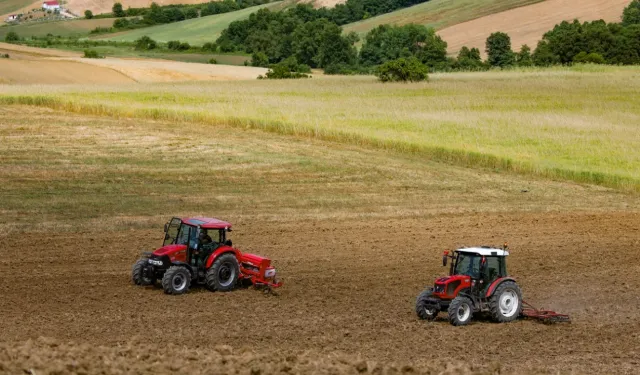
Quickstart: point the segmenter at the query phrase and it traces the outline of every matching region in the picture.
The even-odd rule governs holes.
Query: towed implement
[[[502,249],[484,246],[458,249],[451,254],[445,250],[443,257],[443,267],[451,260],[449,276],[441,277],[436,279],[432,288],[428,288],[419,295],[416,302],[416,313],[420,319],[429,320],[434,320],[440,311],[446,311],[448,319],[452,325],[459,326],[468,324],[475,313],[488,313],[495,322],[510,322],[521,317],[539,320],[546,323],[563,322],[570,322],[569,316],[546,310],[540,310],[523,301],[521,291],[515,279],[508,276],[506,268],[506,258],[509,254],[506,243]]]
[[[165,235],[163,245],[155,251],[143,253],[143,257],[134,263],[132,270],[132,281],[137,285],[154,285],[159,279],[166,294],[185,294],[192,284],[205,284],[210,290],[224,292],[233,290],[240,284],[248,284],[269,291],[282,285],[276,278],[276,271],[269,259],[258,255],[243,253],[232,245],[232,241],[226,238],[227,233],[231,231],[231,224],[214,218],[194,217],[196,218],[174,218],[164,225]]]

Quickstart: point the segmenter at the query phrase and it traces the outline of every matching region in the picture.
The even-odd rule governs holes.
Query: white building
[[[6,20],[5,22],[10,22],[15,21],[19,19],[19,16],[17,15],[9,15]]]
[[[61,7],[58,1],[54,0],[52,1],[44,1],[42,5],[42,9],[45,10],[50,10],[54,11],[55,10],[59,10]]]

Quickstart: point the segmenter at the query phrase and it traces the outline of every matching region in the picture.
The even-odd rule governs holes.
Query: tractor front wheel
[[[153,277],[144,277],[144,269],[148,264],[148,258],[138,259],[134,264],[132,268],[132,280],[134,284],[143,286],[147,285],[151,285],[155,283],[156,279]]]
[[[455,326],[462,326],[468,324],[471,320],[473,313],[473,302],[467,297],[462,296],[458,296],[453,299],[448,308],[448,317],[451,324]]]
[[[436,317],[439,311],[435,304],[433,303],[432,298],[432,290],[424,290],[418,297],[416,301],[416,312],[419,318],[423,320],[434,320]]]
[[[180,266],[171,266],[165,273],[162,280],[162,285],[165,293],[177,295],[185,293],[188,291],[191,281],[191,274],[187,268]]]
[[[208,288],[213,291],[218,291],[225,292],[233,290],[236,286],[239,276],[240,271],[238,262],[235,255],[231,253],[227,253],[218,257],[206,274],[206,283]]]
[[[489,300],[489,308],[493,319],[499,323],[510,322],[516,319],[520,316],[522,308],[522,303],[521,290],[515,282],[511,281],[504,281],[498,286]]]

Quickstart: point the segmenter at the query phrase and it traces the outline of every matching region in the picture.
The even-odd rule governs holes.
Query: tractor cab
[[[169,222],[165,224],[165,235],[163,243],[163,248],[173,245],[179,245],[186,246],[184,261],[199,269],[204,263],[208,256],[221,246],[232,246],[231,240],[226,240],[226,233],[231,231],[231,224],[217,219],[196,217],[198,218],[172,218]]]
[[[499,278],[507,276],[506,263],[506,257],[510,253],[505,249],[498,249],[487,247],[477,247],[475,248],[464,248],[454,251],[450,268],[450,276],[457,275],[464,275],[469,276],[472,280],[480,282],[481,284],[488,285],[493,281]],[[448,253],[446,251],[443,260],[443,266],[447,264]]]

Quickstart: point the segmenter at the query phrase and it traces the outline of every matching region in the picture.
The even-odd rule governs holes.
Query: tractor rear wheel
[[[498,286],[489,300],[489,308],[493,319],[498,322],[510,322],[516,319],[520,316],[522,308],[522,301],[521,290],[515,282],[511,281],[504,281]]]
[[[473,302],[467,297],[462,296],[458,296],[453,299],[448,308],[448,317],[451,324],[455,326],[462,326],[468,324],[471,320],[473,313]]]
[[[137,285],[142,285],[142,286],[154,284],[156,280],[155,277],[143,277],[143,271],[144,267],[148,264],[148,258],[138,259],[134,264],[132,268],[132,281]]]
[[[434,320],[436,317],[439,311],[436,306],[431,300],[432,298],[432,290],[424,290],[418,297],[416,301],[416,312],[419,318],[423,320]]]
[[[185,293],[188,291],[191,281],[191,275],[190,271],[186,268],[181,266],[171,266],[165,273],[162,280],[162,285],[165,293],[177,295]]]
[[[206,283],[208,288],[213,291],[218,291],[225,292],[233,290],[236,286],[239,276],[240,271],[238,262],[235,254],[227,253],[218,257],[206,274]]]

